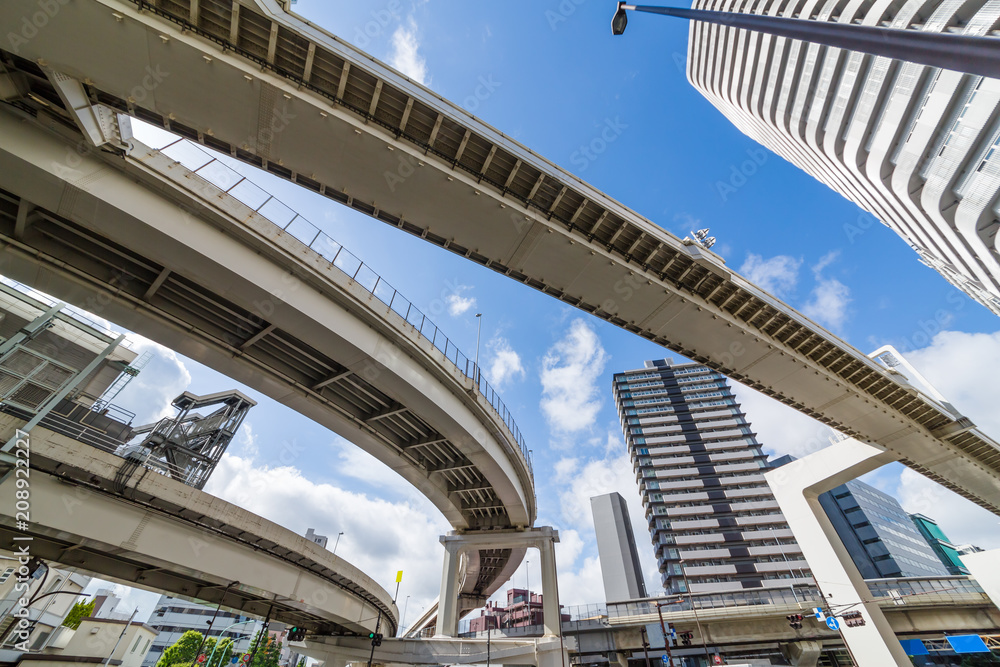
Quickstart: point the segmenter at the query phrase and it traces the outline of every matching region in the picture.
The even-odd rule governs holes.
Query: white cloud
[[[823,280],[813,289],[810,300],[802,307],[802,312],[808,317],[834,330],[840,330],[846,322],[848,315],[848,306],[851,302],[850,289],[838,280],[832,278]]]
[[[787,255],[779,255],[766,260],[760,255],[748,253],[746,260],[739,270],[740,274],[758,286],[770,293],[779,296],[789,293],[795,288],[798,278],[798,274],[802,261]]]
[[[180,356],[170,349],[135,334],[130,334],[129,339],[134,341],[133,350],[140,355],[148,351],[153,355],[147,365],[141,371],[113,401],[115,405],[134,412],[136,416],[134,423],[138,425],[151,423],[168,416],[172,417],[176,415],[176,410],[171,404],[173,400],[187,389],[191,383],[191,375]]]
[[[447,294],[444,298],[450,315],[456,317],[464,314],[474,308],[478,301],[473,297],[463,296],[463,293],[472,289],[470,286],[458,285],[453,293]]]
[[[987,510],[980,507],[910,469],[906,468],[901,473],[897,495],[900,503],[908,513],[920,513],[934,519],[952,542],[957,545],[971,543],[985,549],[1000,548],[1000,518]]]
[[[941,394],[961,412],[974,421],[984,433],[1000,441],[1000,412],[996,408],[996,398],[1000,393],[1000,374],[996,371],[1000,363],[1000,330],[991,334],[945,331],[935,335],[929,346],[912,352],[902,351],[905,357]]]
[[[419,53],[420,46],[415,19],[411,15],[405,24],[398,27],[392,35],[392,50],[388,59],[390,65],[410,78],[427,86],[428,80],[426,61]]]
[[[271,467],[258,465],[251,459],[226,454],[204,490],[302,535],[310,527],[331,538],[330,549],[338,532],[344,531],[336,552],[392,592],[396,570],[404,570],[401,598],[410,595],[408,615],[412,620],[438,596],[443,552],[437,538],[451,529],[438,511],[425,498],[415,496],[403,502],[392,502],[345,490],[329,484],[319,484],[306,479],[300,470],[290,466]]]
[[[505,338],[497,336],[490,341],[489,346],[493,355],[487,370],[488,375],[487,379],[499,388],[511,381],[525,378],[525,370],[520,356]]]
[[[996,409],[996,396],[1000,394],[1000,375],[996,371],[1000,358],[1000,331],[992,333],[970,333],[954,331],[946,331],[936,334],[928,347],[903,353],[907,360],[959,411],[970,418],[985,435],[1000,440],[1000,414]],[[922,513],[935,519],[954,543],[973,543],[984,548],[1000,548],[1000,518],[913,471],[906,469],[901,474],[898,493],[900,501],[908,511]]]
[[[830,265],[839,258],[840,252],[839,250],[834,250],[829,252],[825,255],[814,265],[811,268],[814,274],[819,275],[826,267]]]
[[[849,314],[848,307],[851,302],[850,289],[837,279],[823,277],[822,272],[839,257],[839,251],[831,251],[825,255],[811,268],[817,283],[812,292],[809,301],[801,308],[804,314],[819,323],[836,331],[841,330],[847,320]]]
[[[577,433],[592,426],[602,405],[602,392],[598,390],[597,384],[608,358],[595,331],[581,319],[574,319],[564,337],[550,348],[544,358],[541,374],[543,393],[541,408],[551,428],[559,433]]]
[[[250,422],[244,422],[239,432],[236,443],[238,447],[233,453],[252,459],[256,458],[259,454],[259,447],[257,441],[257,437]]]
[[[648,593],[655,596],[661,589],[660,577],[650,542],[648,529],[631,462],[621,438],[608,433],[608,441],[617,443],[614,450],[609,449],[604,457],[586,460],[568,457],[560,460],[555,466],[555,483],[560,489],[559,493],[561,517],[569,529],[562,531],[589,540],[590,553],[597,553],[590,498],[614,492],[620,493],[626,502]],[[560,591],[572,590],[572,602],[567,602],[565,595],[561,601],[565,604],[579,604],[599,602],[605,598],[599,558],[587,557],[574,569],[577,557],[583,554],[582,550],[571,560],[565,557],[559,567]]]

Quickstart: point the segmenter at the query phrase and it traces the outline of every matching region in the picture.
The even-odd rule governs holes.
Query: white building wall
[[[732,28],[691,21],[687,75],[692,84],[740,130],[862,207],[904,238],[926,264],[995,313],[1000,314],[1000,256],[996,239],[1000,224],[1000,81]],[[960,32],[971,36],[995,33],[1000,21],[1000,3],[996,0],[786,0],[695,0],[693,7],[901,28]],[[863,234],[866,221],[844,225],[848,236]]]

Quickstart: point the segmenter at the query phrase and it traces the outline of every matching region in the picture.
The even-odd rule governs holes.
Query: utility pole
[[[682,575],[684,579],[692,612],[695,618],[699,634],[702,640],[708,666],[712,664],[712,659],[707,644],[707,639],[705,635],[696,610],[692,594],[684,566],[685,561],[680,559],[679,563],[681,568]]]
[[[136,607],[129,619],[126,623],[115,644],[105,661],[102,667],[107,667],[114,653],[117,649],[122,639],[127,632],[132,622],[138,611],[138,607]]]
[[[335,543],[335,546],[333,550],[333,554],[335,557],[337,549],[341,536],[345,533],[342,531],[338,533]]]
[[[231,587],[240,583],[235,581],[228,584],[212,617],[208,624],[208,627],[195,654],[196,661],[202,654],[202,650],[209,636],[215,621],[227,594]]]
[[[660,624],[664,639],[665,650],[668,660],[668,665],[665,667],[673,667],[673,661],[670,641],[664,621],[662,612],[661,603],[657,602],[656,605]]]
[[[246,667],[251,667],[253,660],[263,638],[267,635],[270,619],[273,609],[273,605],[271,605],[265,618],[264,624],[263,624],[249,656],[245,662]]]
[[[651,667],[649,657],[648,650],[649,644],[647,638],[647,634],[645,626],[642,626],[640,629],[643,649],[644,653],[645,663],[646,667]]]

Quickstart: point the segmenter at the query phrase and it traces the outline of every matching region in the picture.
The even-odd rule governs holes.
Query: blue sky
[[[591,0],[509,0],[503,3],[299,0],[294,10],[463,106],[488,123],[678,235],[709,226],[727,263],[866,352],[892,342],[947,396],[994,437],[1000,437],[1000,421],[991,407],[1000,382],[990,370],[1000,359],[1000,321],[920,263],[904,241],[848,201],[744,136],[688,84],[682,71],[688,33],[685,21],[635,15],[625,36],[612,38],[609,25],[614,3]],[[476,312],[484,313],[481,354],[488,378],[497,385],[534,453],[540,522],[560,528],[559,567],[564,604],[603,601],[588,497],[618,489],[631,504],[650,591],[659,584],[611,396],[612,372],[641,366],[644,360],[675,355],[481,267],[291,185],[243,167],[245,173],[346,246],[427,313],[472,358],[476,344]],[[411,621],[438,593],[441,550],[435,537],[448,527],[431,505],[386,468],[333,434],[245,387],[260,402],[208,489],[301,533],[311,526],[332,537],[344,531],[337,551],[390,588],[397,568],[405,571],[400,601]],[[998,519],[897,465],[870,476],[871,482],[899,496],[910,511],[923,511],[937,518],[955,541],[1000,547]],[[161,414],[171,397],[188,387],[200,394],[238,386],[211,370],[162,350],[118,401],[150,418]],[[738,390],[750,418],[769,452],[803,454],[826,444],[827,432],[815,423],[747,389]],[[536,562],[514,575],[516,585],[540,581]]]

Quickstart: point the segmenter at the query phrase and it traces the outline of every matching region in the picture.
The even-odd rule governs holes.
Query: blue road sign
[[[823,621],[825,618],[825,614],[820,606],[813,609],[816,620]]]
[[[831,616],[826,618],[826,624],[831,630],[838,631],[839,629],[839,623],[836,617]]]
[[[662,662],[664,665],[668,664],[669,658],[669,656],[665,654],[664,653],[661,657]]]

